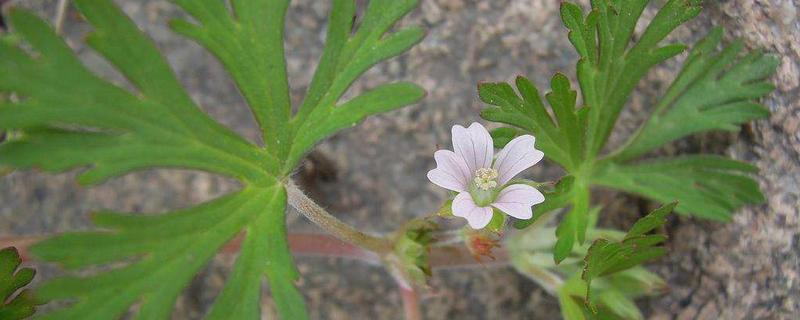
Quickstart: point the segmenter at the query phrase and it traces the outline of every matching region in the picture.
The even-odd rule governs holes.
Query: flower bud
[[[480,261],[482,257],[487,257],[494,261],[493,249],[500,246],[500,240],[502,237],[502,233],[486,230],[488,229],[474,230],[470,228],[465,228],[464,231],[465,245],[472,254],[476,261]]]
[[[436,230],[438,226],[430,220],[424,219],[416,219],[408,223],[397,240],[395,247],[395,253],[399,260],[399,271],[403,273],[404,278],[418,286],[426,286],[427,280],[431,275],[431,269],[428,257],[430,250],[430,245],[433,240],[432,232]]]

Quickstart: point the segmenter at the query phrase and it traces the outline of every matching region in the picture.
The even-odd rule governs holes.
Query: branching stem
[[[393,275],[399,286],[407,319],[416,320],[422,317],[419,305],[419,294],[410,282],[399,273],[396,265],[386,262],[394,259],[394,244],[390,237],[368,234],[360,231],[338,219],[317,204],[307,196],[290,180],[286,185],[288,203],[311,221],[330,234],[302,233],[288,234],[289,245],[293,254],[301,256],[317,256],[336,257],[359,260],[376,265],[384,264]],[[444,239],[431,247],[429,253],[429,262],[432,269],[450,269],[504,267],[510,264],[509,252],[499,247],[493,251],[494,260],[480,261],[461,243],[454,240],[459,238],[460,230],[448,230],[438,232]],[[44,238],[40,236],[23,236],[0,239],[0,247],[13,246],[19,250],[24,260],[30,260],[27,250],[30,246]],[[549,291],[558,286],[560,279],[554,278],[547,272],[532,272],[544,270],[528,270],[529,275]],[[241,236],[232,240],[222,249],[222,253],[237,253],[241,245]]]
[[[327,234],[311,233],[291,233],[288,235],[289,245],[292,253],[298,256],[323,257],[333,257],[358,260],[377,265],[382,263],[381,259],[375,253]],[[465,246],[456,246],[440,247],[432,248],[430,255],[430,263],[433,270],[451,269],[459,269],[479,267],[500,267],[509,265],[509,257],[507,251],[496,247],[494,253],[495,259],[486,261],[477,261]],[[28,261],[32,260],[28,250],[33,244],[51,236],[47,235],[33,236],[20,236],[0,238],[0,248],[12,246],[18,249],[23,260]],[[233,254],[239,251],[241,243],[241,238],[236,238],[228,243],[221,251],[222,254]]]

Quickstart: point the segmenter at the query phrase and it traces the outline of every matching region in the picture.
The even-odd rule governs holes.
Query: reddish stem
[[[377,254],[341,240],[331,235],[314,233],[296,233],[288,235],[289,246],[293,254],[301,256],[314,256],[337,257],[360,260],[372,264],[381,264],[381,259]],[[461,245],[437,247],[432,248],[429,257],[429,261],[433,269],[445,269],[481,266],[487,267],[504,265],[508,265],[508,253],[500,248],[495,248],[494,255],[496,259],[483,262],[473,256],[465,246]],[[405,314],[406,320],[422,320],[419,293],[402,279],[395,277],[399,287]],[[31,260],[29,253],[30,246],[47,237],[41,236],[20,236],[16,237],[0,238],[0,248],[12,246],[17,248],[23,261]],[[240,249],[242,238],[241,234],[227,243],[220,252],[227,254],[236,253]]]
[[[373,264],[380,264],[380,259],[376,254],[349,243],[343,241],[331,235],[315,233],[293,233],[288,236],[290,249],[297,256],[313,256],[336,257],[359,260]],[[454,246],[436,247],[432,248],[429,258],[432,269],[445,269],[464,268],[480,266],[486,267],[497,266],[504,266],[508,264],[508,253],[500,248],[495,248],[494,255],[496,260],[480,261],[474,257],[465,246],[455,245]],[[28,250],[30,246],[47,237],[43,236],[19,236],[15,237],[0,238],[0,248],[12,246],[17,248],[23,260],[31,260]],[[223,247],[222,253],[229,254],[238,252],[241,244],[241,237],[236,237]]]
[[[299,255],[312,256],[342,257],[361,260],[369,263],[376,264],[380,264],[380,259],[378,255],[354,245],[343,241],[333,236],[325,234],[305,233],[288,234],[289,245],[292,252]],[[236,247],[234,251],[239,251]]]
[[[421,320],[422,316],[421,309],[419,303],[419,296],[415,289],[407,287],[399,283],[399,287],[404,308],[405,320]]]

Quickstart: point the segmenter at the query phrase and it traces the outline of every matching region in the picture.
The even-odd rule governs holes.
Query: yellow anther
[[[496,170],[489,168],[479,168],[475,173],[474,183],[482,190],[487,190],[495,188],[499,184],[497,184],[496,180],[498,176],[498,172]]]

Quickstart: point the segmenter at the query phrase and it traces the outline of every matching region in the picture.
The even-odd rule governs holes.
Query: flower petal
[[[530,135],[522,135],[509,142],[499,153],[494,165],[494,169],[498,171],[498,184],[504,185],[519,173],[539,162],[543,158],[544,153],[534,148],[535,138]]]
[[[490,168],[494,152],[492,139],[489,133],[481,124],[474,122],[467,128],[457,125],[453,126],[451,131],[454,150],[456,154],[462,158],[466,163],[470,173],[474,173],[478,168]]]
[[[452,203],[452,211],[455,216],[466,218],[470,226],[474,229],[481,229],[488,225],[492,218],[493,210],[491,207],[480,207],[476,205],[468,192],[462,192],[455,197]]]
[[[471,177],[470,171],[464,161],[453,152],[448,150],[439,150],[434,153],[434,157],[437,164],[436,168],[428,172],[427,177],[433,183],[439,186],[453,191],[460,192],[466,191]]]
[[[532,186],[521,184],[514,184],[505,188],[500,192],[496,201],[491,205],[494,207],[515,218],[526,220],[532,218],[532,206],[536,204],[542,203],[545,199],[543,194]]]

